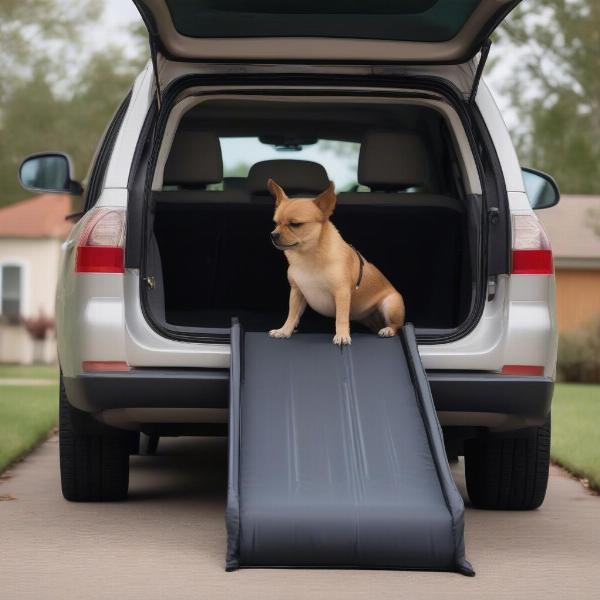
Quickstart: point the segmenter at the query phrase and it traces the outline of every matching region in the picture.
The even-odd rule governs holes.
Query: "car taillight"
[[[124,273],[124,265],[125,214],[123,210],[101,208],[94,211],[80,237],[77,245],[75,271],[79,273]]]
[[[512,233],[513,237],[512,250],[512,273],[521,275],[525,274],[532,275],[551,275],[553,271],[553,260],[551,247],[547,236],[541,224],[535,215],[514,215],[512,222]]]

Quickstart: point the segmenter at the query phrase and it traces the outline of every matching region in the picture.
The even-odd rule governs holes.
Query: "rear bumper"
[[[113,409],[130,408],[228,408],[229,370],[221,369],[139,369],[118,373],[87,373],[74,377],[63,377],[69,403],[75,407],[86,412],[95,413]]]
[[[538,426],[543,424],[550,412],[554,383],[553,379],[542,376],[509,376],[492,373],[474,373],[433,371],[427,373],[434,401],[440,422],[443,426],[469,426],[484,427],[495,430],[514,430],[530,426]]]
[[[543,421],[550,411],[554,383],[552,379],[542,376],[509,376],[492,373],[428,372],[428,376],[437,411],[442,412],[465,412],[469,413],[480,412],[506,414]]]
[[[138,369],[122,373],[91,373],[73,377],[65,377],[64,382],[69,402],[75,407],[88,413],[100,413],[107,410],[126,408],[228,408],[229,371],[225,369]],[[444,371],[429,371],[428,376],[436,408],[443,425],[484,425],[491,422],[490,415],[501,415],[510,417],[514,427],[541,424],[549,413],[554,385],[552,379],[541,376],[507,376],[491,373]],[[476,415],[483,415],[478,421]]]

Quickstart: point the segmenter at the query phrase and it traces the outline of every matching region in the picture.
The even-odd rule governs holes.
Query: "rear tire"
[[[59,407],[59,438],[61,485],[63,495],[66,500],[77,502],[96,501],[115,501],[125,499],[128,491],[129,475],[129,453],[131,446],[131,436],[126,432],[106,426],[98,422],[90,415],[71,406],[68,402],[61,375]]]
[[[478,508],[496,510],[530,510],[538,508],[543,503],[547,488],[550,460],[550,416],[544,426],[527,428],[509,435],[491,434],[486,437],[467,441],[465,445],[465,473],[467,490],[472,505]]]

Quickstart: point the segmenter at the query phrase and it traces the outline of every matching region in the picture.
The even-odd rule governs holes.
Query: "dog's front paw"
[[[287,338],[291,337],[292,334],[293,333],[282,328],[279,329],[274,329],[269,331],[269,336],[275,338]]]
[[[336,334],[333,339],[333,343],[340,346],[345,345],[351,345],[351,338],[350,334]]]
[[[387,327],[380,329],[377,336],[386,338],[388,337],[392,337],[396,335],[396,332],[394,328],[390,327]]]

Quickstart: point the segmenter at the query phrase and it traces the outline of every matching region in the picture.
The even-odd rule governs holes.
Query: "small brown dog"
[[[281,328],[269,331],[269,336],[277,338],[289,338],[293,333],[308,303],[316,312],[336,319],[335,344],[342,345],[351,344],[350,319],[361,322],[382,337],[393,337],[404,323],[405,309],[402,296],[376,267],[365,260],[353,247],[346,243],[329,219],[334,209],[336,201],[333,182],[315,199],[289,199],[281,187],[270,178],[268,188],[275,199],[274,229],[271,233],[272,242],[277,249],[284,251],[289,264],[287,273],[291,288],[287,320]]]

